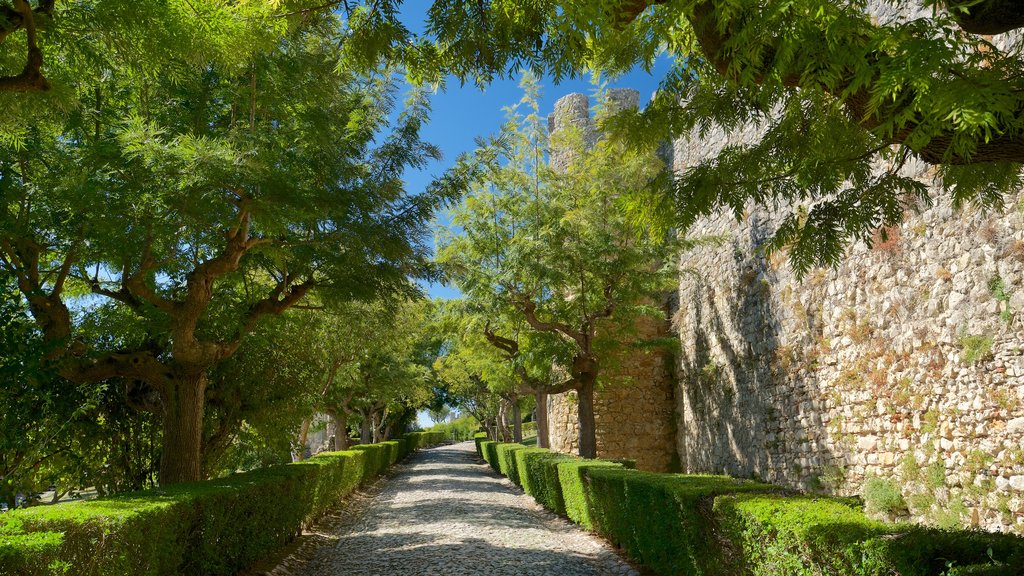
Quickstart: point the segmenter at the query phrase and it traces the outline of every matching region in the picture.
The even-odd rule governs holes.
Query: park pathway
[[[516,576],[636,575],[635,571],[612,551],[604,542],[538,506],[532,499],[478,460],[472,442],[418,451],[360,502],[351,503],[336,516],[348,516],[320,534],[315,545],[303,546],[268,573],[273,576],[373,576],[457,575]]]

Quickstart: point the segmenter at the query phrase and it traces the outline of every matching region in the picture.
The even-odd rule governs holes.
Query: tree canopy
[[[580,453],[586,457],[596,457],[592,398],[602,366],[610,361],[611,351],[623,345],[639,314],[665,314],[649,302],[662,290],[670,289],[675,283],[674,253],[678,245],[649,227],[642,218],[631,218],[627,206],[641,202],[664,182],[664,164],[653,145],[629,149],[618,140],[592,134],[567,122],[549,137],[546,122],[539,116],[536,81],[528,75],[524,80],[523,114],[513,107],[498,143],[503,155],[454,213],[451,231],[442,237],[438,257],[458,286],[483,314],[495,314],[483,328],[486,339],[516,362],[520,353],[517,333],[498,334],[494,331],[520,323],[527,330],[551,335],[560,341],[562,354],[549,354],[548,361],[564,360],[565,382],[546,389],[554,393],[572,389],[579,391]],[[610,112],[603,98],[598,115]],[[499,322],[501,315],[512,315],[513,321]]]
[[[0,149],[0,191],[5,213],[0,225],[0,265],[15,281],[49,348],[48,361],[62,378],[78,384],[125,377],[150,388],[164,422],[163,481],[193,480],[202,473],[199,459],[203,398],[210,370],[233,355],[263,318],[279,314],[316,291],[322,301],[378,298],[411,293],[408,277],[428,274],[425,228],[435,208],[459,193],[462,179],[457,169],[430,190],[407,192],[400,177],[405,166],[420,166],[439,152],[418,136],[429,109],[423,92],[414,92],[401,112],[395,110],[396,81],[385,74],[356,74],[341,64],[339,23],[329,12],[322,12],[262,43],[238,44],[228,64],[211,57],[181,76],[139,74],[131,61],[107,61],[102,74],[83,74],[66,86],[78,101],[68,113],[33,125],[21,140]],[[88,326],[104,337],[89,340],[80,334]],[[77,54],[55,52],[57,62],[73,61]]]
[[[1011,0],[894,0],[876,3],[821,0],[638,0],[506,2],[496,0],[472,3],[438,0],[429,7],[425,36],[416,38],[394,21],[371,47],[378,58],[403,61],[421,78],[436,78],[437,67],[461,80],[482,84],[526,69],[558,79],[594,71],[613,76],[637,66],[649,69],[662,53],[673,62],[652,103],[642,112],[628,113],[615,124],[634,144],[757,127],[738,142],[682,171],[661,206],[672,215],[664,225],[685,229],[699,219],[724,210],[740,217],[750,204],[782,209],[785,216],[769,248],[790,247],[791,260],[801,274],[813,265],[837,263],[850,239],[871,242],[875,230],[900,223],[906,212],[948,197],[957,205],[969,202],[991,209],[999,207],[1007,191],[1019,189],[1024,158],[1024,107],[1021,44],[1005,33],[1024,27],[1024,7]],[[369,2],[364,18],[382,20],[402,1]],[[906,167],[911,158],[934,166],[928,183]]]

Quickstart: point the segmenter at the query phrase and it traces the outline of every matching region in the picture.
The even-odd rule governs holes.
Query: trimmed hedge
[[[365,454],[366,459],[361,483],[366,483],[376,477],[389,466],[390,458],[389,454],[390,452],[389,447],[381,444],[362,444],[351,447],[353,450],[361,452]]]
[[[545,507],[561,515],[565,515],[565,506],[557,468],[559,463],[583,460],[578,457],[551,451],[543,448],[526,448],[514,452],[517,461],[516,465],[523,490]]]
[[[483,453],[481,449],[481,442],[487,441],[487,437],[488,437],[486,432],[479,432],[474,435],[474,441],[476,450],[478,457],[483,458]]]
[[[410,432],[405,434],[404,437],[410,439],[413,443],[412,449],[422,448],[439,445],[445,443],[446,440],[444,432],[434,432],[422,431],[420,432]]]
[[[1018,575],[1024,573],[1024,539],[1010,535],[967,531],[947,531],[918,527],[889,525],[869,519],[858,509],[839,499],[802,496],[784,498],[777,495],[741,495],[716,498],[714,507],[725,533],[741,556],[739,562],[745,572],[757,576],[812,573],[846,575],[898,574],[902,576],[977,575]]]
[[[727,476],[662,474],[609,467],[593,467],[586,471],[590,489],[591,517],[595,530],[622,548],[632,557],[659,574],[725,575],[734,573],[726,566],[721,543],[714,538],[717,531],[710,509],[712,497],[728,493],[778,491],[778,487],[744,480],[738,480]]]
[[[969,531],[948,531],[903,525],[890,525],[868,519],[853,499],[796,496],[776,486],[726,476],[667,474],[635,471],[635,461],[586,460],[573,456],[515,444],[493,442],[480,435],[475,438],[479,452],[491,466],[508,476],[544,506],[609,539],[657,575],[756,576],[809,575],[852,576],[1006,576],[1024,574],[1024,537]]]
[[[0,516],[0,574],[109,576],[120,575],[234,575],[293,539],[300,529],[323,514],[331,505],[370,477],[370,471],[387,468],[392,452],[398,454],[398,444],[360,446],[357,450],[321,454],[303,461],[202,482],[182,484],[91,501],[81,501],[14,511]]]
[[[68,562],[60,559],[59,554],[63,539],[63,534],[51,532],[36,532],[32,533],[0,533],[0,576],[44,576],[69,574],[71,566]]]
[[[496,446],[498,466],[498,472],[506,476],[516,485],[520,485],[520,480],[516,464],[515,455],[516,451],[527,448],[523,445],[518,443],[501,443]]]
[[[493,468],[497,470],[496,460],[497,456],[496,447],[499,442],[487,440],[480,443],[483,459]]]
[[[635,464],[627,465],[621,462],[602,460],[581,460],[562,461],[557,463],[557,469],[566,515],[574,522],[590,530],[595,529],[590,513],[589,493],[590,489],[586,471],[595,467],[635,468]]]

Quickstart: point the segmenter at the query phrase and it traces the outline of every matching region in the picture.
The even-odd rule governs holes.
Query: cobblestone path
[[[310,544],[302,546],[267,574],[275,576],[437,575],[452,576],[460,575],[517,576],[633,575],[638,574],[602,541],[538,506],[533,499],[478,461],[472,442],[420,451],[398,466],[393,476],[339,512],[331,526],[320,531]]]

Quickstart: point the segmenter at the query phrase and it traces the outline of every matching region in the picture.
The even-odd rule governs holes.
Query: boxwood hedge
[[[860,509],[841,499],[804,496],[783,497],[778,495],[736,495],[716,498],[714,508],[725,534],[739,553],[740,565],[744,572],[756,576],[784,574],[887,575],[916,576],[1015,575],[1024,574],[1024,539],[1010,535],[961,530],[949,531],[905,525],[892,525],[870,520]]]
[[[523,444],[515,443],[503,443],[497,445],[496,449],[497,453],[498,468],[498,472],[504,475],[517,485],[521,484],[516,464],[515,455],[515,451],[527,448]]]
[[[81,501],[14,511],[0,516],[0,575],[47,575],[72,574],[84,576],[145,575],[234,575],[294,538],[301,528],[324,513],[332,504],[391,463],[392,454],[399,454],[400,442],[361,447],[357,450],[321,454],[306,460],[202,482],[182,484],[91,501]]]

